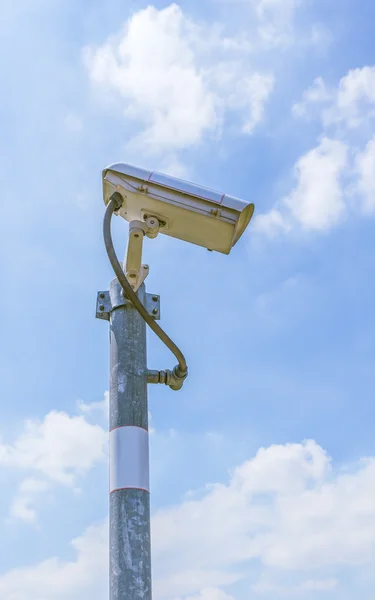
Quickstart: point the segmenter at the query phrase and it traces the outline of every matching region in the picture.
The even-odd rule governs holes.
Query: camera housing
[[[146,221],[151,217],[156,217],[160,225],[160,233],[204,247],[210,250],[228,254],[244,232],[252,217],[254,210],[254,204],[180,179],[121,163],[109,165],[103,172],[103,192],[106,205],[115,191],[120,193],[123,199],[122,205],[116,213],[128,221]]]

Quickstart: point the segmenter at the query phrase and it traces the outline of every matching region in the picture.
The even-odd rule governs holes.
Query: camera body
[[[117,163],[107,167],[103,172],[103,192],[106,205],[114,192],[120,193],[123,199],[123,205],[116,213],[129,222],[137,220],[144,221],[155,216],[159,221],[161,233],[204,247],[210,250],[228,254],[241,236],[251,219],[254,211],[254,204],[170,176],[121,163]]]

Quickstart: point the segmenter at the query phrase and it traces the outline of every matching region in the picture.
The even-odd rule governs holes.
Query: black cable
[[[178,377],[185,378],[187,374],[187,366],[185,357],[181,351],[152,317],[139,299],[128,281],[118,260],[113,244],[111,233],[111,219],[113,214],[120,206],[116,193],[111,198],[106,208],[103,225],[103,233],[105,245],[108,257],[117,278],[126,295],[139,313],[153,331],[175,356],[178,362],[177,373]]]

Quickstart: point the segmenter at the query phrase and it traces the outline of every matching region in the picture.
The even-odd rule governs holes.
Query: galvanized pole
[[[110,530],[109,534],[110,570],[110,600],[151,600],[150,498],[149,493],[149,452],[148,429],[147,374],[146,343],[146,323],[131,303],[124,298],[121,286],[116,279],[111,282],[110,293],[110,469]],[[146,294],[144,284],[137,290],[140,300],[145,303]]]

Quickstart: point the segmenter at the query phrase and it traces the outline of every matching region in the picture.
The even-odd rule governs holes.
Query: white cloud
[[[21,483],[17,493],[11,504],[10,512],[11,516],[31,523],[36,521],[36,507],[41,496],[45,494],[50,488],[52,483],[63,484],[71,487],[75,486],[78,477],[84,474],[96,464],[104,459],[107,442],[107,434],[100,426],[89,424],[83,416],[70,416],[63,412],[52,411],[46,415],[43,421],[29,420],[25,422],[24,429],[12,443],[0,444],[0,467],[13,468],[21,472],[36,474],[38,478],[28,476]],[[90,405],[84,405],[85,412],[90,412]]]
[[[233,486],[241,491],[252,495],[268,493],[282,493],[287,492],[293,494],[305,489],[308,482],[322,480],[330,471],[330,462],[326,453],[313,441],[309,440],[303,444],[296,444],[276,445],[259,449],[255,458],[236,468],[232,477]]]
[[[291,230],[291,224],[278,208],[272,208],[269,212],[257,215],[255,217],[253,221],[253,228],[257,231],[269,237],[273,237],[278,234],[283,232],[285,233]]]
[[[317,77],[314,81],[311,87],[304,91],[302,99],[300,103],[295,104],[292,108],[293,114],[296,116],[301,117],[303,116],[308,117],[310,116],[309,111],[312,105],[327,102],[331,100],[331,91],[327,89],[326,83],[322,77]]]
[[[333,121],[341,119],[346,121],[349,127],[354,127],[360,124],[363,120],[369,116],[375,116],[375,67],[366,66],[360,69],[356,69],[349,71],[347,75],[341,79],[338,88],[335,105],[331,112],[330,117]]]
[[[256,11],[260,18],[268,18],[272,17],[274,19],[279,18],[289,23],[291,19],[292,19],[297,8],[302,5],[302,0],[252,0]]]
[[[293,28],[295,15],[298,8],[303,4],[303,0],[251,0],[255,11],[259,21],[259,32],[261,37],[271,46],[285,45],[293,42]]]
[[[318,146],[299,159],[295,168],[295,173],[298,181],[296,189],[284,200],[286,208],[290,210],[290,215],[306,229],[324,230],[329,229],[341,220],[345,212],[345,203],[342,190],[341,179],[343,172],[347,165],[348,157],[348,148],[341,142],[324,137]]]
[[[297,161],[294,170],[297,183],[293,191],[268,213],[258,216],[255,220],[255,227],[263,233],[272,234],[283,231],[288,231],[294,226],[299,226],[306,230],[326,231],[330,229],[344,218],[346,213],[345,192],[342,181],[348,164],[348,148],[343,142],[323,137],[318,146],[308,152]]]
[[[27,522],[36,522],[37,514],[34,506],[41,494],[45,494],[48,490],[50,486],[48,482],[31,478],[27,478],[21,484],[17,495],[13,500],[10,513],[12,517],[23,520]]]
[[[89,403],[88,404],[80,400],[77,403],[77,407],[81,412],[85,414],[90,415],[95,411],[99,411],[103,413],[106,419],[110,418],[109,417],[109,391],[105,391],[104,395],[104,399],[101,401]]]
[[[217,588],[210,587],[203,589],[198,595],[190,596],[183,599],[185,600],[234,600],[233,596],[230,596],[221,590]]]
[[[319,22],[314,22],[313,16],[306,11],[312,4],[307,0],[244,0],[244,4],[248,4],[252,11],[251,23],[255,25],[252,35],[253,45],[261,52],[279,52],[298,48],[299,51],[304,51],[308,48],[314,47],[320,53],[325,52],[332,41],[333,36],[329,29]]]
[[[155,154],[178,150],[200,143],[205,136],[220,137],[225,118],[231,113],[238,115],[242,122],[242,129],[249,134],[262,119],[264,107],[273,88],[273,76],[268,73],[259,73],[249,63],[249,50],[251,46],[248,40],[226,38],[219,26],[206,23],[198,24],[189,19],[176,3],[161,10],[151,6],[135,13],[128,21],[119,35],[109,38],[103,45],[96,48],[86,48],[84,55],[90,77],[95,85],[116,95],[121,99],[126,117],[138,123],[143,130],[129,142],[129,148],[143,148]]]
[[[104,458],[104,453],[107,440],[107,434],[100,426],[89,424],[83,416],[70,416],[63,412],[52,411],[46,415],[43,421],[29,420],[25,422],[24,430],[13,443],[0,445],[0,466],[12,467],[24,470],[37,472],[48,480],[67,485],[74,485],[77,476],[87,471],[96,463]]]
[[[367,458],[348,469],[333,470],[329,456],[315,441],[307,441],[302,444],[275,445],[260,449],[256,456],[234,469],[227,484],[209,484],[202,497],[157,511],[153,520],[154,597],[166,600],[180,598],[186,600],[230,600],[231,592],[223,588],[240,579],[249,577],[254,560],[263,566],[264,574],[258,582],[248,582],[260,593],[290,591],[291,595],[335,589],[337,568],[353,569],[357,566],[371,565],[375,559],[375,458]],[[5,600],[40,600],[44,598],[55,600],[62,598],[99,600],[107,582],[107,524],[90,529],[74,542],[77,559],[66,562],[53,558],[28,568],[19,568],[0,576],[0,597]],[[286,586],[270,577],[275,571],[293,576],[295,580]],[[319,577],[319,569],[325,569],[325,578]],[[336,577],[330,576],[330,569],[334,571]]]
[[[351,70],[340,80],[336,87],[328,86],[322,77],[315,78],[312,86],[305,91],[301,102],[293,106],[294,116],[318,119],[322,125],[322,138],[317,146],[298,159],[294,168],[297,184],[290,194],[277,203],[268,213],[260,214],[255,220],[255,227],[261,232],[269,236],[287,232],[298,226],[306,230],[326,231],[343,221],[349,210],[354,214],[372,215],[375,211],[375,139],[368,139],[369,133],[373,131],[373,121],[375,117],[375,66],[366,66]]]
[[[222,586],[225,575],[240,579],[246,571],[246,561],[258,560],[267,567],[291,571],[306,571],[332,566],[364,564],[374,560],[375,522],[375,506],[372,500],[375,489],[375,459],[361,461],[353,472],[332,473],[330,458],[314,441],[302,444],[290,444],[261,449],[254,458],[235,469],[228,485],[220,484],[209,486],[203,498],[166,509],[156,514],[153,525],[156,565],[160,579],[156,584],[160,597],[170,597],[177,581],[183,594],[194,593],[195,584],[202,586],[202,575],[209,573],[211,581],[204,585]],[[299,584],[312,588],[313,584],[303,581]],[[315,589],[322,585],[319,578]]]
[[[190,176],[190,170],[189,166],[184,164],[177,158],[176,154],[172,154],[168,155],[166,159],[164,158],[163,162],[162,162],[160,167],[163,173],[176,177],[187,180]]]
[[[375,138],[373,138],[367,145],[363,152],[359,153],[356,158],[356,171],[358,178],[357,190],[359,193],[362,200],[362,209],[365,214],[374,214],[375,210]]]
[[[350,70],[345,76],[341,78],[336,87],[327,85],[322,77],[318,77],[310,88],[304,92],[302,101],[293,107],[293,111],[296,116],[318,116],[326,127],[333,125],[343,125],[350,130],[356,128],[366,121],[375,117],[375,66],[366,66]]]
[[[245,119],[243,123],[243,132],[250,134],[259,122],[263,120],[264,111],[267,100],[272,91],[274,84],[274,78],[270,75],[267,76],[256,73],[246,78],[237,87],[237,89],[233,96],[233,106],[244,110]]]
[[[90,527],[82,536],[71,542],[77,556],[71,561],[62,561],[55,557],[46,560],[34,566],[14,569],[0,576],[0,597],[4,600],[64,600],[68,598],[72,600],[101,600],[106,597],[108,586],[108,566],[107,533],[108,525],[105,523],[100,525]]]
[[[252,588],[257,594],[264,595],[277,593],[278,595],[290,597],[293,596],[299,596],[307,592],[324,592],[331,591],[337,588],[339,584],[338,580],[333,578],[328,579],[316,580],[307,580],[292,586],[278,584],[267,581],[261,581]]]
[[[268,213],[260,214],[254,221],[258,231],[270,236],[290,231],[298,225],[306,230],[326,231],[343,221],[349,210],[354,214],[372,215],[375,211],[375,139],[368,140],[368,135],[373,129],[373,120],[375,116],[375,67],[367,66],[351,70],[341,79],[336,87],[329,87],[321,76],[316,78],[312,86],[305,91],[301,102],[293,106],[294,116],[318,119],[322,124],[322,138],[317,146],[298,159],[294,168],[297,184],[290,194],[277,203]],[[363,148],[364,138],[368,144]]]

